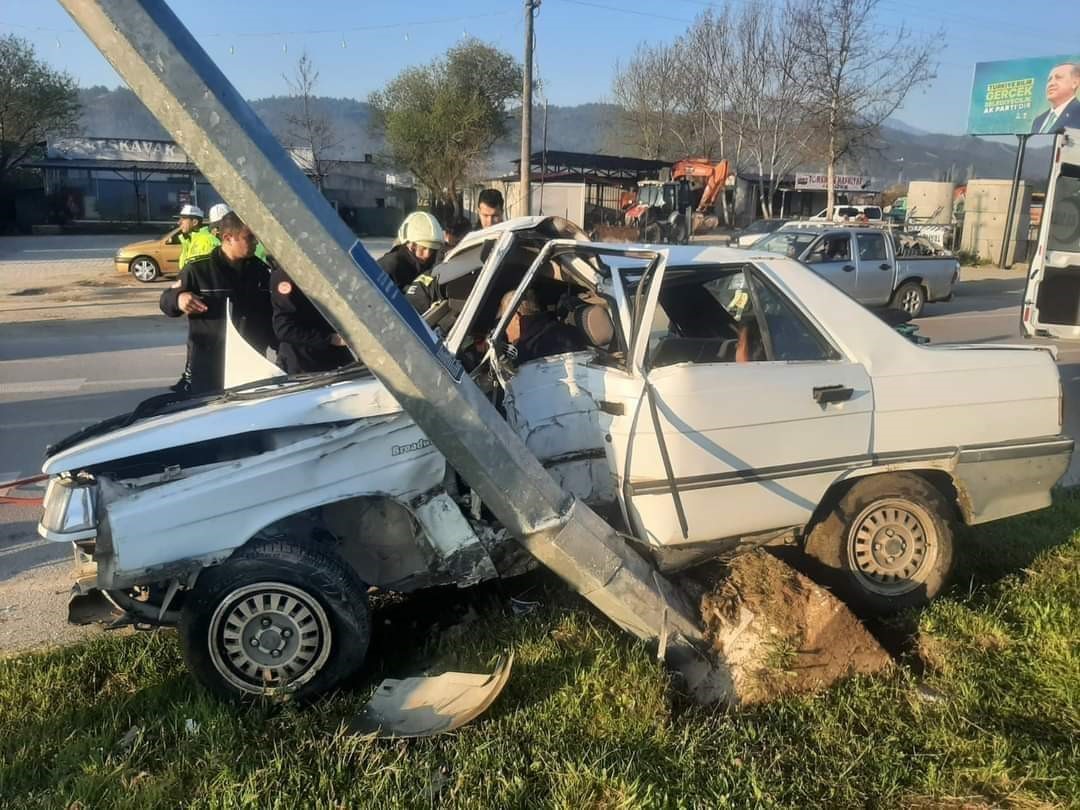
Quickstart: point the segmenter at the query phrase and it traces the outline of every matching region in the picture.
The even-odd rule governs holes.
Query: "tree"
[[[0,183],[16,165],[29,157],[48,136],[67,134],[75,131],[80,111],[76,82],[68,73],[54,70],[36,58],[32,44],[18,37],[10,35],[0,38]]]
[[[785,10],[775,10],[763,0],[751,0],[743,8],[735,23],[736,39],[736,60],[729,74],[732,91],[731,104],[739,111],[738,124],[743,140],[757,169],[759,198],[764,216],[773,217],[772,205],[777,185],[786,174],[804,160],[813,131],[808,108],[803,100],[804,88],[793,78],[800,74],[796,18]]]
[[[373,110],[373,128],[384,135],[390,163],[408,168],[455,217],[460,214],[459,192],[467,179],[478,172],[493,144],[507,133],[508,102],[521,96],[522,68],[511,55],[474,39],[470,39],[450,49],[443,57],[425,66],[408,68],[368,98]]]
[[[682,131],[677,120],[676,97],[681,79],[679,75],[680,65],[678,44],[651,46],[641,42],[625,68],[617,64],[613,87],[614,101],[623,108],[627,131],[623,138],[636,149],[642,157],[650,159],[663,159],[672,157],[671,141]]]
[[[820,139],[827,170],[827,210],[832,213],[835,203],[835,176],[837,165],[843,158],[856,156],[873,144],[884,121],[898,110],[912,90],[931,81],[936,75],[932,55],[940,46],[941,34],[921,40],[902,25],[892,34],[885,33],[874,19],[880,0],[794,0],[790,8],[796,33],[793,43],[797,55],[788,78],[802,88],[802,95]]]
[[[319,100],[315,93],[319,75],[306,51],[299,57],[293,77],[282,74],[291,94],[298,102],[298,110],[285,115],[286,127],[284,139],[289,146],[298,147],[310,153],[310,170],[317,187],[322,190],[325,178],[333,170],[335,163],[328,155],[340,145],[341,141],[327,116],[318,110]]]

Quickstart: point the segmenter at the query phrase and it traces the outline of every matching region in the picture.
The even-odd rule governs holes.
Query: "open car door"
[[[1056,140],[1052,167],[1036,252],[1029,272],[1022,311],[1022,332],[1025,337],[1049,337],[1068,340],[1080,340],[1080,129],[1066,129]]]

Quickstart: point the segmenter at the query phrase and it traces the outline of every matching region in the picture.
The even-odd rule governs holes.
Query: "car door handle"
[[[822,406],[832,403],[844,402],[850,400],[854,393],[854,389],[843,385],[838,384],[836,385],[822,386],[813,388],[813,397],[816,402]]]
[[[891,265],[887,263],[883,263],[879,265],[879,269],[883,270],[887,270],[891,269]]]
[[[856,270],[855,266],[851,264],[843,265],[841,269],[844,272],[852,272]]]
[[[618,415],[620,416],[625,414],[625,404],[621,402],[616,402],[601,400],[598,403],[599,410],[612,415]]]

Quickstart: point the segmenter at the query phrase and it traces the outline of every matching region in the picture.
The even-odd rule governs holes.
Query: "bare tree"
[[[292,96],[297,100],[299,108],[286,115],[286,125],[285,140],[290,146],[299,148],[310,155],[310,171],[317,187],[321,190],[326,177],[334,168],[336,164],[328,155],[342,143],[328,117],[318,110],[319,100],[315,93],[319,75],[306,51],[299,57],[293,76],[282,74]]]
[[[625,111],[626,123],[633,130],[624,139],[636,148],[643,157],[654,159],[671,158],[670,142],[679,132],[676,120],[678,70],[677,45],[651,46],[641,43],[624,69],[617,64],[613,88],[614,99]]]
[[[731,71],[732,105],[739,110],[738,127],[758,174],[757,192],[765,217],[773,217],[773,201],[778,184],[786,174],[804,160],[813,131],[808,108],[803,100],[804,88],[795,79],[800,73],[800,51],[794,43],[798,34],[796,18],[785,10],[778,11],[763,0],[751,0],[741,11],[735,23],[737,61]]]
[[[790,78],[802,87],[802,94],[820,138],[827,168],[827,209],[831,216],[835,203],[835,175],[838,162],[866,150],[878,137],[879,129],[886,119],[898,110],[912,90],[931,81],[937,75],[932,55],[939,46],[942,34],[920,40],[902,24],[894,33],[886,34],[874,19],[880,0],[793,0],[788,12],[793,16],[796,33],[793,42],[797,55]]]

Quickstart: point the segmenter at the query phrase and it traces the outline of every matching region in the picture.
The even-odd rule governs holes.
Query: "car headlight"
[[[64,477],[50,479],[43,502],[44,512],[38,527],[38,534],[49,541],[66,542],[90,539],[97,535],[96,507],[96,484],[91,480]]]

